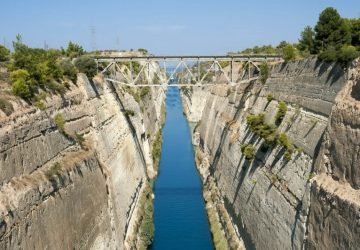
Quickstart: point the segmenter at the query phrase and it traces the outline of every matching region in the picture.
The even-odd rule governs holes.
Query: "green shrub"
[[[316,176],[316,173],[312,172],[309,174],[308,180],[310,180]]]
[[[267,96],[267,101],[270,102],[273,100],[273,96],[272,93],[268,93]]]
[[[244,144],[242,145],[241,146],[241,150],[242,154],[246,155],[245,156],[245,159],[250,160],[254,159],[255,155],[255,149],[254,145],[250,144]]]
[[[3,98],[0,98],[0,109],[8,116],[12,114],[14,110],[13,105],[7,100]]]
[[[19,69],[15,70],[10,73],[10,77],[12,84],[12,90],[13,94],[22,98],[26,100],[30,99],[33,95],[33,90],[35,85],[34,81],[30,77],[30,75],[27,70],[22,69]]]
[[[132,110],[126,109],[125,108],[124,113],[126,116],[134,116],[135,114],[136,113]]]
[[[69,41],[68,45],[65,51],[62,47],[62,53],[66,55],[71,58],[78,57],[84,54],[85,52],[82,46],[79,45],[70,41]]]
[[[266,124],[264,121],[264,114],[260,113],[261,114],[247,116],[247,123],[250,127],[252,131],[253,132],[265,140],[265,145],[263,145],[262,150],[266,149],[266,151],[268,147],[272,146],[276,143],[277,135],[277,129],[274,125],[270,124]]]
[[[84,146],[85,139],[83,135],[76,133],[75,136],[76,141],[78,142],[82,149]]]
[[[41,110],[45,110],[46,108],[46,104],[41,100],[39,100],[35,102],[35,106]]]
[[[260,80],[264,85],[269,76],[269,68],[267,63],[265,62],[263,62],[260,66]]]
[[[360,53],[354,46],[346,45],[347,46],[343,46],[338,53],[338,61],[344,66],[345,66],[350,62],[359,57]]]
[[[285,102],[283,101],[281,101],[278,106],[278,110],[275,117],[275,124],[278,125],[282,122],[283,118],[284,118],[287,111],[287,106]]]
[[[278,181],[278,176],[274,174],[271,176],[271,183],[274,184]]]
[[[290,161],[292,157],[292,153],[291,152],[287,150],[284,154],[284,158],[288,161]]]
[[[256,126],[260,125],[263,125],[264,123],[264,114],[262,113],[255,115],[250,115],[246,117],[247,121],[247,123],[253,130]]]
[[[76,83],[77,77],[77,69],[72,63],[69,59],[61,60],[59,64],[62,70],[64,75],[68,77],[73,83]]]
[[[144,87],[142,87],[140,91],[140,95],[141,99],[142,99],[150,93],[150,87],[148,86]]]
[[[161,155],[162,147],[162,133],[160,129],[156,134],[155,139],[152,146],[152,155],[154,167],[154,168],[157,172],[157,168],[158,170]]]
[[[10,50],[5,47],[6,46],[0,45],[0,62],[8,61],[10,58]]]
[[[52,81],[48,83],[48,88],[51,90],[56,92],[61,95],[65,94],[66,90],[66,88],[64,84],[62,83],[58,83],[54,81]]]
[[[13,94],[22,98],[26,100],[30,99],[32,96],[33,95],[31,90],[30,89],[29,85],[27,84],[25,80],[21,79],[18,79],[12,83],[12,90]]]
[[[75,60],[75,65],[79,72],[84,73],[88,76],[87,77],[91,78],[95,76],[97,71],[97,66],[95,60],[90,57],[86,56],[82,56]]]
[[[334,46],[329,46],[327,49],[319,54],[319,59],[328,62],[332,62],[337,60],[338,56],[337,51]]]
[[[143,48],[139,48],[138,51],[142,53],[144,55],[148,54],[148,50]]]
[[[292,143],[289,140],[286,134],[285,133],[281,133],[279,136],[278,141],[279,145],[283,146],[286,150],[284,154],[284,158],[289,161],[290,160],[291,160],[293,150],[294,150]]]
[[[278,141],[278,143],[286,149],[289,150],[291,150],[293,146],[292,145],[287,136],[285,133],[281,133],[279,136]]]
[[[62,115],[62,114],[59,113],[55,115],[54,120],[56,125],[61,132],[64,132],[65,120]]]
[[[289,44],[285,46],[282,50],[283,58],[286,61],[284,62],[288,62],[295,59],[296,56],[295,49],[291,44]]]
[[[61,170],[61,166],[57,161],[56,163],[52,165],[49,169],[45,171],[45,174],[48,179],[52,179],[55,175],[59,175],[59,174]]]

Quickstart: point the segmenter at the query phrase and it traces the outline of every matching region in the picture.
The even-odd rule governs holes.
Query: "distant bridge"
[[[283,58],[279,55],[267,54],[250,55],[240,54],[233,55],[217,56],[212,55],[198,56],[176,56],[172,55],[162,56],[131,56],[109,57],[94,57],[98,67],[98,71],[104,74],[107,81],[134,87],[153,86],[201,86],[209,82],[208,84],[215,84],[208,79],[214,78],[221,79],[222,83],[233,85],[240,80],[247,80],[256,79],[254,72],[260,73],[259,64],[263,62],[281,62]],[[186,83],[176,82],[172,80],[180,75]]]

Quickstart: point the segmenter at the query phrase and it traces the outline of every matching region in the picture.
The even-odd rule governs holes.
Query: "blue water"
[[[154,218],[155,228],[155,235],[153,243],[150,249],[155,250],[174,250],[178,249],[185,250],[190,250],[194,249],[199,250],[214,249],[213,246],[203,199],[201,182],[195,167],[194,158],[194,154],[191,142],[191,137],[189,127],[182,112],[182,106],[178,88],[174,87],[168,89],[167,100],[166,99],[167,113],[165,125],[163,132],[163,140],[162,153],[160,163],[160,172],[155,184]]]

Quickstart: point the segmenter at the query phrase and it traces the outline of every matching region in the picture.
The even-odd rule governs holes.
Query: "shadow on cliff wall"
[[[236,225],[239,230],[239,235],[241,235],[241,237],[244,243],[246,250],[256,250],[255,245],[251,237],[251,236],[248,232],[245,225],[244,225],[240,214],[236,214],[236,213],[233,206],[230,203],[227,197],[225,195],[224,200],[224,204],[226,209],[232,218],[236,219],[233,221]]]
[[[223,130],[222,131],[219,144],[215,154],[213,162],[210,169],[211,174],[214,174],[217,168],[218,163],[221,155],[225,140],[229,132],[229,123],[226,123]],[[232,121],[237,120],[239,116],[245,105],[245,102],[247,97],[255,82],[256,81],[251,81],[245,88],[243,94],[240,99],[239,104],[234,115],[232,119]]]
[[[360,101],[360,80],[358,80],[356,84],[353,87],[351,93],[352,98],[357,99],[355,100]]]
[[[146,162],[143,151],[142,150],[141,145],[137,136],[136,130],[130,118],[129,114],[125,113],[125,108],[122,101],[115,88],[112,82],[108,81],[107,82],[107,83],[111,90],[114,94],[115,98],[118,103],[120,107],[120,110],[124,115],[126,119],[128,125],[132,134],[132,136],[136,145],[137,150],[140,156],[142,163],[143,163],[144,171],[146,178],[148,178],[147,171],[147,167]]]

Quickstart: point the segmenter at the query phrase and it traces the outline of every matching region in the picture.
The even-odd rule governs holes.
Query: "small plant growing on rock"
[[[278,141],[278,143],[286,149],[289,150],[292,148],[292,145],[287,136],[285,133],[281,133],[279,136]]]
[[[290,161],[292,158],[292,154],[288,149],[284,154],[284,158],[288,161]]]
[[[42,100],[37,101],[35,102],[35,106],[41,110],[45,110],[46,109],[46,105],[45,104]]]
[[[285,102],[283,101],[281,101],[278,106],[278,110],[275,117],[275,123],[276,125],[280,125],[283,119],[284,118],[287,111],[287,106]]]
[[[308,181],[309,179],[309,181],[316,176],[316,173],[312,172],[309,174]]]
[[[273,96],[272,93],[268,93],[267,96],[267,101],[270,102],[273,100]]]
[[[134,116],[135,114],[136,113],[132,110],[126,109],[125,111],[124,109],[124,114],[127,116]]]
[[[245,159],[247,160],[251,160],[254,159],[255,155],[255,149],[254,145],[250,144],[243,144],[241,147],[241,153],[245,155]]]
[[[59,174],[61,169],[61,165],[57,162],[51,166],[45,173],[46,177],[49,179],[54,178],[52,177]]]
[[[8,100],[1,98],[0,99],[0,108],[8,117],[14,110],[13,105]]]
[[[63,114],[58,113],[57,115],[56,113],[54,120],[56,125],[61,132],[64,132],[64,129],[65,121],[62,115]]]
[[[271,183],[274,185],[278,180],[278,179],[277,175],[273,174],[271,177]]]
[[[140,95],[141,99],[142,99],[147,96],[150,92],[150,87],[146,86],[147,87],[142,87],[140,91]]]
[[[84,149],[84,145],[85,139],[83,135],[76,133],[75,136],[76,141],[78,142],[82,149],[83,147]]]

